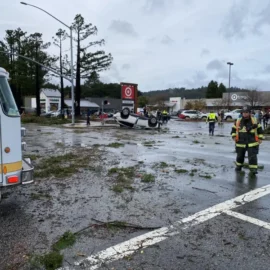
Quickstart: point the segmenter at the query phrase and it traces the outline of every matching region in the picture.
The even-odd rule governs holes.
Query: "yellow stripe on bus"
[[[17,161],[19,162],[10,163],[2,164],[4,165],[0,166],[0,173],[2,173],[2,169],[3,167],[4,174],[14,172],[21,170],[22,170],[22,161]]]

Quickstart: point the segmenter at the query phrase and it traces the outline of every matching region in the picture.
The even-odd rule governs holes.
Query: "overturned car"
[[[121,127],[138,128],[160,128],[161,122],[154,116],[147,117],[138,115],[133,113],[131,113],[129,108],[125,108],[120,112],[116,112],[113,117]]]

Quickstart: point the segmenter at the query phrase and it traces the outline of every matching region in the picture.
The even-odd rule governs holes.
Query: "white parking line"
[[[224,213],[228,215],[236,218],[256,225],[264,228],[270,230],[270,223],[266,222],[263,221],[249,216],[244,215],[240,213],[228,210],[225,210]]]
[[[158,229],[139,236],[106,249],[88,257],[88,258],[74,263],[76,266],[83,265],[83,269],[87,269],[91,270],[98,269],[103,263],[107,263],[115,261],[123,258],[134,253],[139,250],[143,249],[167,239],[169,237],[178,234],[183,230],[204,222],[227,211],[228,214],[233,215],[230,210],[248,203],[267,195],[270,194],[270,185],[269,185],[253,190],[247,193],[237,197],[216,205],[176,222],[171,226]],[[61,270],[69,270],[74,268],[69,267],[65,267]]]

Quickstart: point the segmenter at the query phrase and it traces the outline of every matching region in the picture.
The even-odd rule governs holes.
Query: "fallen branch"
[[[209,191],[211,190],[202,189],[194,187],[192,187],[192,188],[197,190],[209,192],[215,194],[218,192]]]
[[[139,230],[153,230],[161,228],[162,227],[144,227],[127,223],[123,222],[116,221],[106,222],[100,221],[95,219],[91,219],[93,220],[101,224],[92,224],[74,233],[75,235],[80,233],[90,228],[107,227],[109,226],[123,228],[131,228]]]
[[[112,226],[126,228],[130,228],[144,230],[153,230],[161,228],[162,227],[144,227],[137,225],[132,224],[120,221],[113,221],[105,222],[95,219],[91,219],[99,223],[102,223],[98,226]]]

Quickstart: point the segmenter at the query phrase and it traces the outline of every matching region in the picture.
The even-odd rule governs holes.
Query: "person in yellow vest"
[[[162,112],[162,116],[163,122],[162,120],[163,124],[165,121],[167,124],[168,120],[168,112],[164,109]]]
[[[209,137],[210,135],[214,136],[215,123],[218,121],[217,115],[212,111],[211,110],[207,118],[206,123],[209,123]]]
[[[248,106],[244,106],[242,112],[242,117],[240,117],[232,128],[231,135],[236,144],[236,151],[237,155],[236,160],[236,171],[241,171],[244,164],[245,154],[247,150],[248,153],[249,167],[251,174],[257,174],[258,167],[258,163],[257,156],[259,152],[259,146],[264,138],[262,129],[261,125],[257,123],[256,119],[251,115],[251,111]]]

